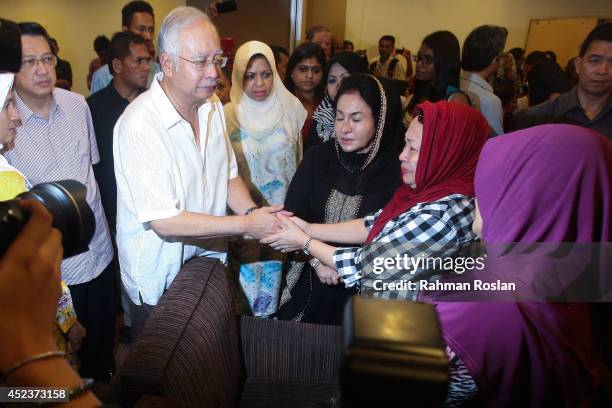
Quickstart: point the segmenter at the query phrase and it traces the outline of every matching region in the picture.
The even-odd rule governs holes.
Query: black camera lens
[[[88,245],[95,230],[95,219],[93,213],[86,200],[86,186],[74,180],[63,180],[58,182],[45,183],[34,186],[30,191],[22,193],[13,200],[0,202],[0,255],[4,253],[29,219],[29,214],[18,205],[18,199],[30,199],[40,201],[53,216],[53,226],[62,233],[62,242],[64,250],[64,259],[88,250]]]

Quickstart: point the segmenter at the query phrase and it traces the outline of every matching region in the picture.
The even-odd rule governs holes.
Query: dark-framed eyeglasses
[[[417,53],[417,54],[412,56],[412,60],[416,63],[420,61],[422,61],[424,64],[429,65],[435,62],[435,60],[433,56],[428,54]]]
[[[55,55],[50,54],[48,55],[44,55],[40,57],[28,57],[22,61],[22,67],[27,69],[31,69],[35,67],[39,61],[45,66],[48,67],[55,67],[57,63],[57,59]]]

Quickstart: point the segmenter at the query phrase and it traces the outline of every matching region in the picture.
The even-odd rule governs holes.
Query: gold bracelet
[[[310,265],[313,270],[316,270],[317,267],[323,263],[318,259],[316,258],[312,258],[309,262]]]
[[[7,369],[2,371],[2,376],[5,380],[8,379],[8,376],[18,369],[30,363],[40,360],[42,360],[54,357],[66,357],[66,353],[61,351],[57,351],[49,351],[32,356],[19,361]]]

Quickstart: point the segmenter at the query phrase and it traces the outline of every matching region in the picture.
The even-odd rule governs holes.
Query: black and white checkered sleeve
[[[379,217],[383,210],[381,209],[377,211],[372,213],[367,214],[364,218],[364,225],[367,230],[370,231],[376,220]]]
[[[361,248],[356,247],[350,248],[337,248],[333,256],[334,263],[338,272],[342,278],[346,287],[351,287],[358,283],[361,278],[361,269],[356,260],[356,255]]]
[[[413,257],[429,253],[432,248],[438,248],[456,240],[456,230],[437,217],[426,213],[418,214],[407,212],[399,217],[388,222],[382,233],[377,236],[376,240],[360,248],[338,248],[334,255],[334,262],[347,287],[353,286],[366,275],[372,273],[372,266],[376,264],[381,265],[386,258],[392,258],[398,255]],[[375,258],[381,258],[383,262],[375,262]]]
[[[411,257],[419,256],[430,247],[437,247],[442,243],[456,240],[456,231],[449,225],[433,215],[425,213],[417,214],[408,212],[396,219],[393,226],[377,237],[376,241],[369,244],[361,248],[358,258],[363,265],[367,264],[369,265],[374,264],[376,258],[392,258],[399,254]]]

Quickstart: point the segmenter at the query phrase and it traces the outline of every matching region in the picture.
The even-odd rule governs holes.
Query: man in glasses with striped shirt
[[[86,336],[79,352],[82,375],[100,380],[109,380],[114,369],[113,347],[115,322],[114,277],[110,263],[113,253],[107,221],[102,208],[100,194],[91,166],[100,160],[89,108],[81,95],[55,87],[56,79],[56,58],[50,47],[48,34],[44,28],[36,23],[21,23],[22,65],[15,78],[15,103],[23,124],[18,129],[14,148],[6,152],[5,156],[9,163],[21,171],[31,184],[70,179],[77,180],[87,187],[87,202],[95,215],[96,227],[88,251],[64,260],[61,267],[62,278],[68,285],[79,320],[86,329]]]

